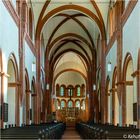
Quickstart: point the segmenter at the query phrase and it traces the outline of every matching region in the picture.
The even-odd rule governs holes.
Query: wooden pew
[[[46,139],[51,138],[49,139],[59,138],[57,139],[61,138],[62,135],[65,129],[65,124],[63,123],[45,123],[47,124],[43,124],[35,125],[35,124],[23,126],[24,127],[13,127],[6,129],[1,129],[1,139]]]
[[[140,130],[135,128],[136,127],[122,127],[106,124],[107,125],[103,124],[86,123],[78,123],[77,125],[76,123],[76,128],[80,135],[85,139],[122,139],[126,137],[127,138],[131,137],[135,137],[139,136],[140,132]],[[85,133],[82,133],[83,132]]]

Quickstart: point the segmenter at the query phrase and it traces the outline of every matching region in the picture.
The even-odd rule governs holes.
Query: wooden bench
[[[43,124],[35,125],[35,124],[23,126],[24,127],[13,127],[6,129],[1,129],[1,139],[60,139],[64,132],[65,128],[65,124],[63,123],[45,123],[47,124]]]
[[[77,123],[76,126],[77,131],[78,131],[82,138],[83,137],[85,139],[122,139],[126,138],[130,136],[130,137],[137,136],[135,137],[139,136],[140,132],[139,134],[140,130],[139,129],[135,129],[137,128],[130,126],[132,127],[122,127],[106,124],[107,125],[103,124],[86,123]]]

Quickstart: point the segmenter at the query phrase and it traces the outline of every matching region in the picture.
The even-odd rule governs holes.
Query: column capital
[[[120,81],[116,83],[116,86],[123,85],[125,84],[125,81]]]
[[[25,91],[27,94],[31,94],[32,91],[28,89],[29,90],[25,90]]]
[[[3,77],[9,78],[10,76],[10,75],[4,72],[0,72],[0,76],[5,76]]]

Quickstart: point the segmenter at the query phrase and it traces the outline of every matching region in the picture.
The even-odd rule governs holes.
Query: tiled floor
[[[77,132],[74,127],[67,127],[65,131],[63,137],[62,135],[62,140],[71,140],[72,139],[77,140],[81,140],[80,136]]]

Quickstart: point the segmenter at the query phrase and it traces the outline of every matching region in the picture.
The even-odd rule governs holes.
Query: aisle
[[[74,127],[67,127],[65,131],[63,137],[62,135],[62,140],[68,139],[71,140],[69,139],[81,140],[80,136],[77,132]]]

